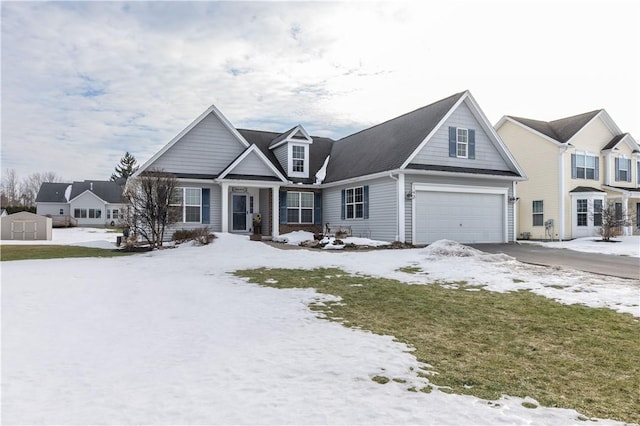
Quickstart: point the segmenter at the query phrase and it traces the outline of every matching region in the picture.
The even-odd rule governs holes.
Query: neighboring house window
[[[543,202],[542,200],[532,201],[532,208],[533,226],[543,226],[544,222],[543,215]]]
[[[314,223],[313,219],[314,203],[314,193],[310,192],[287,192],[287,223]]]
[[[81,209],[77,208],[75,209],[74,210],[74,218],[87,218],[87,210],[85,209]]]
[[[468,154],[467,155],[468,135],[468,130],[463,128],[458,128],[457,130],[456,149],[456,153],[457,157],[467,158]]]
[[[364,218],[364,198],[363,194],[364,192],[363,187],[347,188],[346,191],[346,218],[349,219]]]
[[[631,160],[623,157],[615,158],[615,180],[623,182],[631,182]]]
[[[588,222],[588,199],[577,199],[577,226],[587,226]]]
[[[599,180],[599,158],[594,156],[583,154],[572,154],[572,177],[575,178],[580,179]]]
[[[305,161],[305,147],[298,145],[292,145],[292,171],[296,173],[304,173],[305,169],[304,167]]]
[[[59,209],[59,214],[62,215],[64,214],[64,209]]]
[[[107,220],[111,219],[111,209],[107,209],[106,214],[106,218]]]
[[[593,202],[593,225],[596,226],[602,226],[603,204],[603,200],[599,199],[594,199]]]
[[[449,127],[449,157],[453,157],[471,159],[475,159],[475,129],[469,129],[453,127]]]
[[[176,188],[171,198],[170,207],[178,212],[178,221],[193,223],[201,223],[201,188]]]
[[[93,219],[97,219],[101,218],[101,213],[102,213],[101,209],[89,209],[88,212],[88,217]]]

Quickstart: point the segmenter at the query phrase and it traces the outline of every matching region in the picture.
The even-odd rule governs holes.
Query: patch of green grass
[[[513,281],[513,283],[524,283],[525,281],[521,279],[514,278]]]
[[[103,257],[126,256],[134,253],[114,250],[77,246],[55,245],[2,245],[0,248],[0,261],[7,261],[37,259],[72,258],[89,257]]]
[[[349,325],[383,335],[391,335],[415,348],[414,354],[419,361],[429,364],[439,374],[427,376],[442,391],[472,395],[494,401],[504,394],[523,398],[528,396],[538,401],[542,406],[572,408],[590,417],[608,418],[628,422],[640,422],[640,322],[631,315],[577,305],[565,305],[527,291],[500,293],[483,290],[469,291],[465,283],[446,283],[427,285],[409,285],[393,280],[347,274],[339,269],[294,270],[262,269],[237,271],[237,276],[248,277],[250,282],[277,288],[313,288],[322,293],[341,297],[340,303],[327,302],[314,308]]]
[[[417,274],[423,272],[423,271],[421,268],[413,266],[406,266],[396,269],[396,271],[407,273],[410,274]]]
[[[389,378],[382,376],[375,376],[370,379],[373,381],[380,384],[385,384],[389,382],[390,381]]]
[[[538,407],[536,404],[529,402],[524,402],[521,404],[524,408],[535,409]]]

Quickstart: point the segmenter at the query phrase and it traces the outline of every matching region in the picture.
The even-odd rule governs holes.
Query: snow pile
[[[318,171],[315,176],[315,184],[322,184],[323,182],[326,177],[327,167],[331,156],[327,156],[322,166]]]
[[[273,237],[272,241],[282,243],[293,245],[298,245],[303,242],[311,240],[314,240],[314,234],[310,232],[306,231],[298,230],[300,231],[295,231],[275,237]]]
[[[6,241],[6,244],[29,245],[69,245],[91,247],[107,249],[112,249],[116,248],[117,237],[122,235],[122,233],[118,233],[108,229],[102,228],[74,227],[68,228],[52,228],[52,240],[16,240]]]
[[[523,240],[519,243],[534,244],[552,248],[563,248],[576,251],[597,253],[621,255],[633,257],[640,257],[640,236],[623,236],[617,237],[608,242],[602,241],[600,237],[590,237],[580,238],[568,241],[542,242]]]
[[[72,186],[71,184],[66,187],[64,195],[67,203],[68,201],[69,203],[72,190]]]
[[[508,262],[515,261],[515,258],[502,253],[498,254],[489,254],[451,240],[438,240],[424,249],[424,251],[429,259],[435,259],[453,257],[471,257],[476,258],[484,262]]]

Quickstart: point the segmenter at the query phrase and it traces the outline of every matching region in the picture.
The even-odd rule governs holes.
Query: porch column
[[[622,214],[623,220],[627,221],[629,219],[628,205],[629,201],[629,197],[628,193],[624,192],[622,199]],[[630,226],[625,225],[624,227],[623,225],[623,234],[624,236],[628,236],[632,235],[632,227]]]
[[[229,210],[228,205],[228,191],[229,183],[222,183],[221,186],[221,225],[221,229],[223,233],[228,233],[228,226],[229,222],[228,215]]]
[[[272,192],[272,215],[271,219],[272,227],[272,237],[276,237],[279,236],[279,190],[280,186],[276,185],[271,188]]]

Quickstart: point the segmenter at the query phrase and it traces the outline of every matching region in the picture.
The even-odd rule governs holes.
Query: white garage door
[[[504,208],[504,195],[491,193],[417,191],[415,199],[415,239],[417,244],[427,244],[442,239],[447,239],[465,243],[504,242],[505,227]]]

